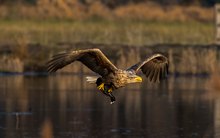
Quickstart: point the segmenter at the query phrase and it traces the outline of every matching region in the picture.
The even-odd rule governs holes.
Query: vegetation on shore
[[[17,44],[32,43],[38,43],[44,45],[53,45],[57,43],[64,42],[72,43],[79,42],[86,42],[110,44],[115,43],[119,44],[138,45],[146,45],[162,43],[198,44],[209,44],[214,42],[214,11],[212,7],[203,7],[196,4],[198,2],[192,2],[194,4],[187,6],[183,6],[176,4],[162,5],[157,1],[136,2],[132,3],[126,2],[121,5],[116,4],[114,8],[109,7],[109,5],[100,0],[88,2],[89,1],[73,0],[69,1],[59,0],[37,0],[32,4],[28,4],[23,0],[15,4],[7,4],[7,0],[0,7],[0,43],[13,43]]]
[[[106,48],[110,49],[115,46],[118,48],[127,45],[136,47],[139,46],[156,46],[152,48],[155,49],[157,44],[167,44],[171,45],[171,55],[173,48],[180,47],[188,44],[191,48],[195,45],[209,45],[214,43],[215,37],[214,14],[212,7],[203,7],[195,4],[189,6],[177,5],[161,5],[155,2],[128,3],[121,5],[120,4],[112,8],[108,6],[99,0],[89,3],[83,3],[78,0],[67,1],[61,0],[38,0],[36,3],[30,4],[20,2],[16,3],[7,4],[7,2],[0,5],[0,54],[0,62],[6,67],[0,70],[6,71],[14,65],[21,64],[20,70],[29,71],[40,71],[44,70],[45,62],[54,51],[65,48],[62,44],[67,45],[67,48],[80,42],[91,44],[103,44]],[[173,65],[173,72],[196,73],[199,68],[177,68]],[[190,54],[195,55],[199,54],[190,49],[189,52],[181,52],[185,59]],[[209,72],[211,69],[206,68],[198,73]],[[208,56],[216,55],[213,49]],[[195,61],[201,57],[195,56]],[[12,50],[10,51],[8,47],[12,47]],[[186,51],[183,46],[182,50]]]
[[[124,69],[129,66],[134,64],[142,59],[143,60],[148,56],[157,53],[161,53],[169,58],[169,72],[173,74],[209,74],[215,71],[216,67],[219,62],[219,54],[220,48],[216,45],[182,45],[178,44],[174,45],[169,44],[165,44],[149,46],[144,46],[140,47],[136,46],[130,46],[118,44],[104,44],[82,43],[63,43],[61,44],[55,45],[52,47],[48,47],[43,45],[35,44],[29,44],[24,47],[19,45],[10,46],[10,49],[6,49],[7,46],[0,46],[1,54],[0,62],[1,64],[0,71],[17,72],[28,72],[30,71],[43,72],[47,71],[45,67],[47,62],[51,56],[57,53],[67,50],[67,49],[72,50],[92,48],[100,48],[110,59],[117,67]],[[81,72],[88,73],[90,72],[86,67],[81,64],[73,64],[61,70],[64,72],[72,72],[77,73]],[[5,48],[5,51],[1,50]]]
[[[38,43],[44,45],[53,45],[57,43],[63,42],[67,43],[84,42],[100,43],[109,44],[114,44],[139,45],[148,45],[161,43],[165,43],[194,44],[209,44],[214,42],[214,27],[213,23],[204,23],[192,21],[190,22],[170,22],[162,21],[164,22],[150,21],[130,21],[124,20],[112,21],[100,20],[95,20],[80,21],[58,20],[48,20],[44,21],[28,20],[1,20],[0,23],[0,43],[3,44],[8,43],[19,44]]]

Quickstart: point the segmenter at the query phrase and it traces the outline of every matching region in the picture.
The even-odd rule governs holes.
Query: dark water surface
[[[5,75],[4,75],[0,77],[0,137],[20,137],[29,138],[50,137],[63,138],[74,137],[78,138],[85,137],[132,137],[155,138],[216,138],[220,137],[220,98],[217,96],[213,97],[209,94],[211,90],[207,86],[209,79],[206,77],[171,77],[159,84],[151,84],[146,80],[141,84],[130,85],[115,92],[116,100],[116,104],[110,105],[110,100],[99,92],[92,84],[87,84],[85,80],[86,76],[78,75],[64,75],[42,76]]]

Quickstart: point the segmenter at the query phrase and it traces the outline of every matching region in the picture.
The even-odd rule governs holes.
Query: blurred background
[[[84,48],[93,47],[100,47],[101,44],[106,48],[114,47],[119,49],[123,46],[132,46],[138,48],[146,46],[146,47],[158,45],[167,45],[173,48],[168,50],[159,52],[171,52],[172,59],[176,58],[172,55],[177,53],[172,51],[178,51],[184,55],[190,54],[199,60],[198,53],[202,56],[201,64],[208,68],[210,67],[214,68],[214,64],[207,66],[202,63],[210,61],[219,56],[215,46],[218,33],[216,28],[217,24],[217,14],[218,10],[215,10],[215,0],[116,0],[27,0],[0,0],[0,50],[1,56],[0,60],[2,67],[0,67],[1,71],[23,72],[32,71],[45,71],[44,66],[46,61],[53,54],[68,49],[81,48],[84,44]],[[195,48],[194,46],[202,47],[204,56],[201,53],[191,49]],[[188,60],[185,62],[193,62],[193,68],[201,68],[196,66],[197,62]],[[204,61],[207,55],[209,58]],[[204,49],[205,45],[209,49]],[[192,58],[187,56],[183,58]],[[187,51],[184,50],[188,46]],[[172,65],[173,68],[177,66]]]
[[[145,45],[163,43],[200,44],[208,44],[213,43],[214,34],[214,0],[64,0],[0,0],[0,13],[1,21],[0,26],[1,32],[0,43],[37,43],[49,45],[55,44],[61,42],[82,42],[87,41],[97,43],[114,43],[134,45]]]
[[[219,73],[220,47],[220,5],[214,0],[0,0],[0,131],[0,137],[42,137],[46,138],[57,137],[113,137],[184,138],[220,138],[220,77]],[[56,74],[47,74],[45,65],[52,55],[67,50],[87,49],[85,48],[100,48],[117,67],[124,69],[155,53],[161,53],[169,58],[169,76],[158,84],[151,83],[142,75],[144,82],[140,84],[130,85],[115,92],[116,102],[113,106],[109,104],[109,99],[98,92],[94,85],[86,83],[85,79],[86,75],[96,75],[80,63],[74,63],[62,69]]]

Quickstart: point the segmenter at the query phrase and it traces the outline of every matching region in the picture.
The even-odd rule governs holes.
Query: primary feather
[[[167,76],[168,72],[168,59],[164,56],[160,54],[156,54],[147,58],[143,61],[140,62],[134,65],[127,69],[127,70],[131,70],[137,73],[140,70],[144,73],[149,80],[154,82],[158,82],[163,78]]]
[[[85,49],[87,50],[82,50],[66,52],[56,55],[51,58],[53,59],[49,61],[47,65],[47,68],[49,72],[55,72],[59,69],[60,69],[69,64],[75,61],[79,61],[89,68],[90,69],[95,72],[102,76],[104,76],[116,70],[118,70],[99,49]]]

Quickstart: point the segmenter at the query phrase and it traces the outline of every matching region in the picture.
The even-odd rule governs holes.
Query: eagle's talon
[[[104,83],[101,83],[97,88],[100,90],[104,90]]]

